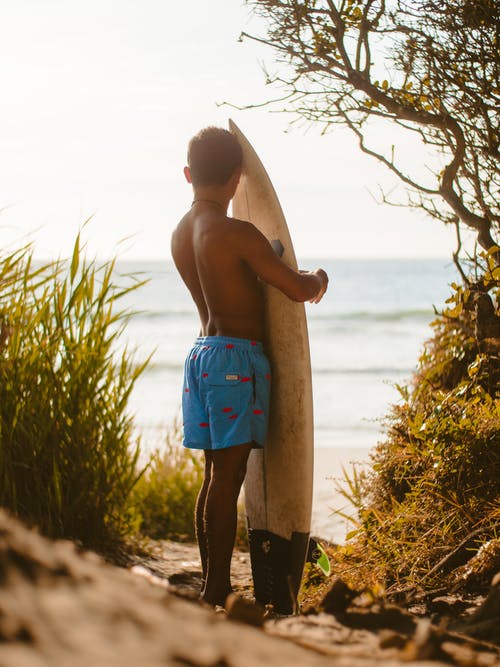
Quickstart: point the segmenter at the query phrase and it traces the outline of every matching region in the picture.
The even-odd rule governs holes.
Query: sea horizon
[[[390,262],[391,261],[435,261],[453,264],[453,257],[444,255],[430,256],[397,255],[381,256],[329,256],[307,255],[301,255],[297,257],[297,263],[306,262],[358,261]],[[95,254],[87,254],[89,259],[102,263],[114,261],[118,264],[160,264],[165,262],[173,264],[173,260],[170,254],[164,256],[154,257],[129,257],[125,256],[121,257],[119,251],[115,254],[103,256]],[[71,261],[71,255],[54,257],[40,256],[36,255],[36,248],[34,248],[34,261],[38,263],[48,263],[59,260],[64,261]]]

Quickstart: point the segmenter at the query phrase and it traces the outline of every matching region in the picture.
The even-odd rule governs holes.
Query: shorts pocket
[[[242,387],[240,374],[238,372],[218,371],[211,371],[206,378],[207,386],[207,396],[209,412],[212,420],[217,422],[228,421],[229,423],[238,417],[241,407],[241,391]]]

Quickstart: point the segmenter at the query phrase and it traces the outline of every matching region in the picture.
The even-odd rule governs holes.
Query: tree
[[[478,243],[500,263],[498,240],[500,229],[499,121],[500,91],[499,10],[497,0],[287,0],[246,0],[265,21],[268,31],[263,35],[242,34],[242,38],[249,38],[270,46],[277,54],[278,72],[268,75],[268,82],[280,86],[284,94],[266,104],[286,103],[286,109],[309,121],[322,125],[325,132],[337,124],[345,124],[356,135],[361,149],[381,162],[405,184],[409,196],[404,205],[422,209],[438,220],[456,225],[458,242],[457,258],[461,247],[460,228],[464,225],[474,230]],[[378,146],[370,133],[376,125],[372,119],[397,125],[399,136],[415,135],[435,158],[424,177],[421,163],[414,170],[400,146]]]
[[[357,563],[357,582],[361,571],[400,592],[414,586],[432,588],[450,582],[442,575],[470,557],[470,551],[498,535],[498,452],[500,353],[500,233],[499,114],[500,101],[499,0],[247,0],[267,26],[263,35],[242,35],[268,45],[276,52],[277,72],[267,75],[270,83],[282,87],[282,95],[268,103],[280,104],[308,122],[320,124],[325,132],[342,123],[355,134],[363,151],[380,161],[404,184],[409,196],[403,205],[420,208],[438,220],[456,225],[458,245],[454,258],[465,285],[452,284],[451,308],[439,315],[433,325],[436,334],[427,342],[411,386],[401,387],[402,403],[394,406],[388,422],[387,438],[378,445],[373,456],[374,464],[364,478],[355,474],[348,484],[351,502],[358,507],[357,531],[347,546],[352,556],[340,555],[337,569],[347,562],[345,577]],[[483,251],[474,256],[473,277],[466,276],[459,261],[461,229],[465,226],[473,230]],[[428,171],[410,161],[403,142],[410,136],[420,143],[428,157]],[[394,145],[384,146],[377,134],[381,122],[394,126]]]

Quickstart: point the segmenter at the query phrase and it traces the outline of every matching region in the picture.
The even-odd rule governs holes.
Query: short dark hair
[[[240,168],[242,164],[242,149],[235,135],[226,129],[211,126],[201,130],[189,141],[187,158],[193,185],[225,185],[236,169]]]

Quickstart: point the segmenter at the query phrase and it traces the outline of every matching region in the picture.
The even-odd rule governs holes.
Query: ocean
[[[299,263],[303,269],[325,268],[331,278],[329,290],[320,304],[306,304],[310,341],[313,379],[315,436],[315,483],[312,531],[326,539],[342,541],[346,531],[345,523],[332,514],[332,509],[340,509],[345,503],[335,491],[334,479],[341,475],[342,467],[349,468],[352,461],[367,463],[370,449],[383,437],[381,420],[398,397],[395,385],[406,383],[414,370],[424,342],[431,334],[429,324],[434,318],[433,305],[440,310],[449,294],[448,284],[457,277],[451,260],[421,259],[330,259],[326,260],[305,260]],[[179,420],[184,358],[198,332],[198,322],[196,310],[171,261],[146,263],[122,262],[116,267],[120,274],[139,273],[148,283],[124,299],[124,305],[136,311],[126,328],[123,341],[136,350],[136,359],[144,359],[153,352],[151,361],[132,394],[130,408],[135,415],[144,453],[162,444],[166,430]]]

